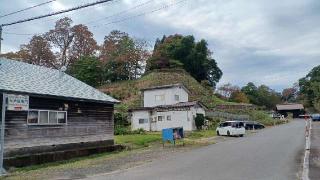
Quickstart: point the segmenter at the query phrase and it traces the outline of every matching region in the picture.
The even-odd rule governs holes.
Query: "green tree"
[[[215,87],[216,83],[221,79],[222,73],[216,62],[212,57],[212,52],[208,49],[208,45],[205,40],[201,40],[198,42],[196,42],[193,36],[172,35],[167,37],[165,35],[161,40],[157,39],[155,44],[153,53],[151,58],[147,62],[147,71],[155,69],[170,68],[183,68],[193,76],[196,80],[200,82],[204,80],[207,80],[211,86]]]
[[[320,66],[316,66],[318,67],[314,67],[306,76],[306,77],[300,79],[299,81],[300,93],[300,97],[303,101],[305,106],[308,107],[314,108],[315,110],[320,111]]]
[[[103,82],[103,70],[101,62],[95,57],[91,57],[93,56],[89,57],[81,57],[80,60],[79,60],[72,64],[68,71],[69,74],[78,79],[82,81],[91,86],[96,87],[102,84]]]
[[[240,90],[249,98],[250,103],[260,106],[265,107],[268,109],[272,109],[276,106],[275,105],[281,102],[281,94],[277,92],[265,85],[262,85],[258,87],[253,84],[255,83],[250,82]]]

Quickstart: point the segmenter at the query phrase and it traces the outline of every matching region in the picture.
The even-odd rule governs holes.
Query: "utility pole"
[[[0,56],[1,54],[1,44],[3,39],[2,38],[2,26],[0,24]]]

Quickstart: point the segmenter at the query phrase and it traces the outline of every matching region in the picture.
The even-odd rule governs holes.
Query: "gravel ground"
[[[175,147],[168,144],[164,149],[161,144],[154,144],[150,147],[142,149],[130,150],[117,153],[110,155],[102,155],[102,156],[90,159],[86,159],[54,166],[50,166],[33,170],[22,172],[14,172],[9,176],[4,179],[69,179],[80,179],[97,174],[112,172],[117,170],[121,170],[129,168],[136,166],[152,161],[156,159],[161,159],[165,158],[174,153],[182,153],[203,146],[235,138],[229,137],[212,137],[209,138],[197,140],[197,142],[191,144],[187,142],[185,146],[179,145]]]

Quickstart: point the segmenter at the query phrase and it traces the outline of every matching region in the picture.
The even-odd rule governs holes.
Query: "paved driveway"
[[[263,180],[268,179],[277,180],[296,179],[300,165],[300,159],[303,154],[304,142],[304,121],[296,120],[291,123],[272,128],[265,129],[254,135],[250,135],[243,138],[236,138],[232,140],[223,142],[165,158],[161,159],[133,168],[127,170],[94,176],[88,179],[112,179],[123,180],[128,179],[132,180],[149,179],[159,179],[164,180],[175,179],[220,180]]]

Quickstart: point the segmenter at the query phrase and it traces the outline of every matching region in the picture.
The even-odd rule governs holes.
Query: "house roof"
[[[88,100],[102,102],[115,103],[119,102],[119,101],[78,80],[77,79],[58,70],[47,68],[46,67],[29,64],[22,62],[8,59],[4,58],[0,58],[0,91],[13,92],[50,96],[68,98],[79,100]]]
[[[304,109],[303,105],[301,104],[277,104],[276,106],[277,110],[297,110]]]
[[[156,110],[171,109],[175,109],[187,107],[199,106],[205,109],[207,109],[207,108],[204,104],[199,101],[192,101],[190,102],[180,102],[175,104],[169,105],[161,105],[153,107],[142,107],[138,108],[130,109],[130,111],[149,110]]]
[[[160,89],[166,89],[174,87],[180,87],[182,88],[190,94],[190,92],[182,83],[179,83],[175,84],[171,84],[158,86],[154,86],[145,88],[142,88],[141,91],[151,90]]]

